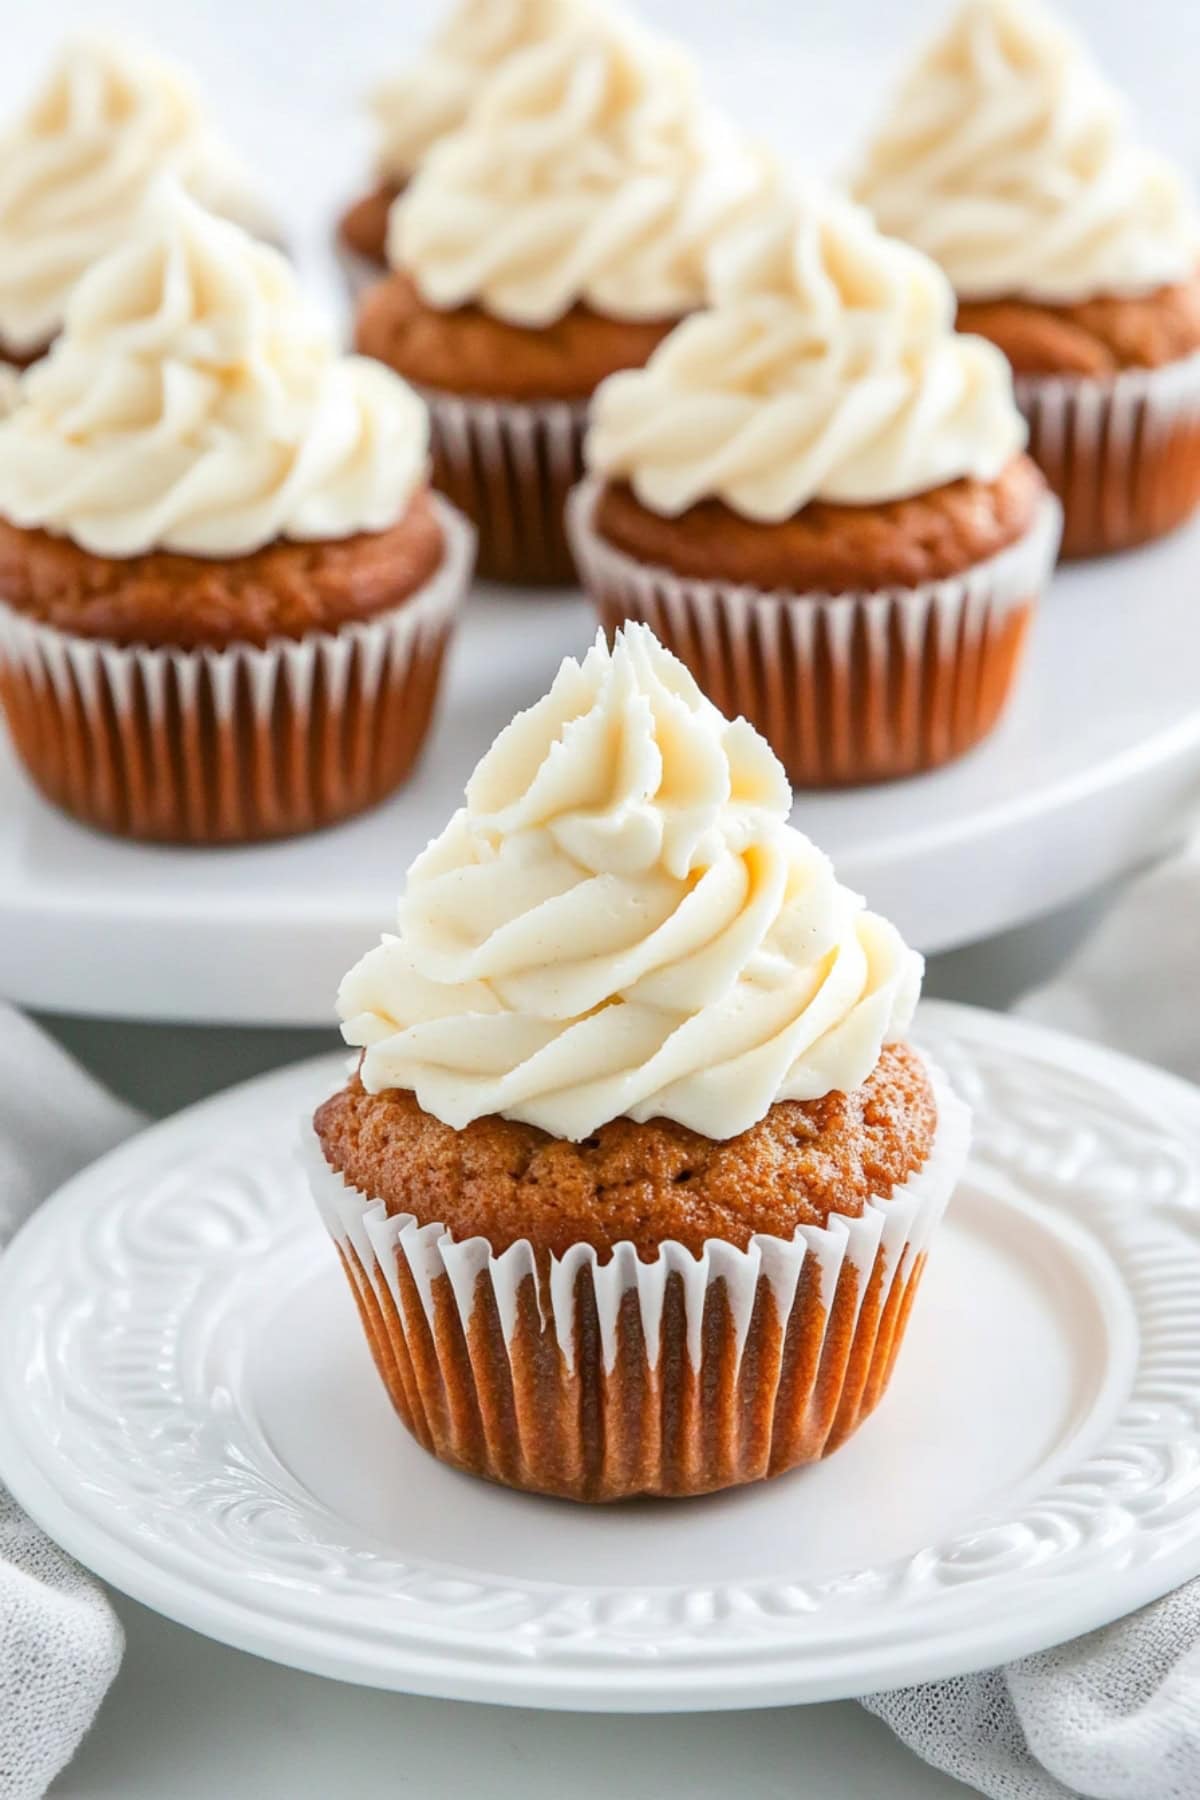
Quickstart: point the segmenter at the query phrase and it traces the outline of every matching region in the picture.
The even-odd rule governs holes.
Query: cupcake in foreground
[[[772,1476],[835,1450],[879,1401],[892,1371],[933,1231],[962,1169],[967,1143],[967,1111],[905,1035],[920,988],[921,959],[837,880],[825,856],[788,823],[791,798],[782,766],[746,721],[727,722],[644,626],[562,665],[549,695],[504,730],[469,780],[464,806],[409,870],[398,926],[347,975],[338,997],[345,1038],[364,1050],[356,1076],[317,1111],[311,1159],[314,1193],[340,1253],[379,1372],[408,1430],[443,1461],[512,1486],[584,1500],[700,1493]]]
[[[880,236],[860,209],[815,192],[796,203],[763,209],[712,259],[713,306],[679,326],[641,371],[616,375],[598,391],[585,451],[590,476],[572,496],[569,524],[582,577],[609,632],[627,618],[648,621],[724,712],[745,714],[767,737],[797,786],[857,783],[906,775],[941,764],[973,746],[997,721],[1011,688],[1036,598],[1054,560],[1059,510],[1021,447],[1025,436],[1004,358],[990,343],[953,332],[954,299],[939,269],[914,250]]]
[[[356,344],[416,384],[431,408],[435,483],[479,525],[481,574],[532,583],[565,582],[573,575],[562,519],[565,496],[576,479],[586,405],[599,380],[617,369],[641,364],[678,319],[704,300],[704,259],[713,234],[762,179],[762,168],[701,101],[691,66],[673,47],[614,18],[554,38],[514,58],[486,88],[463,130],[439,142],[391,213],[387,246],[394,273],[362,298]]]
[[[377,183],[348,209],[339,223],[338,238],[350,287],[354,291],[387,273],[386,242],[388,211],[434,143],[464,124],[469,111],[490,77],[512,56],[584,21],[595,9],[585,0],[459,0],[415,63],[378,86],[370,103],[377,134]]]
[[[69,294],[81,275],[100,257],[123,243],[156,177],[170,172],[204,205],[261,231],[266,221],[240,165],[211,129],[196,93],[182,72],[142,48],[103,39],[82,37],[66,46],[30,104],[0,135],[0,359],[22,368],[42,356],[61,327]]]
[[[1016,373],[1018,399],[1031,425],[1030,449],[1065,504],[1063,553],[1083,555],[1129,547],[1181,524],[1200,501],[1200,217],[1179,173],[1131,133],[1124,107],[1073,34],[1031,0],[968,0],[901,86],[855,177],[855,191],[885,230],[912,242],[940,262],[958,293],[960,328],[985,334],[1006,353]]]
[[[18,753],[43,793],[85,822],[140,838],[213,843],[272,837],[328,823],[378,801],[407,774],[429,723],[443,652],[471,566],[471,528],[427,489],[427,424],[421,403],[399,379],[370,360],[340,356],[324,323],[306,308],[286,260],[164,182],[151,197],[127,244],[96,265],[74,291],[54,350],[21,378],[14,404],[0,420],[0,694]]]

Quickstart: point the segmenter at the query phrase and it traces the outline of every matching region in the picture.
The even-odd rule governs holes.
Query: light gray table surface
[[[248,1800],[268,1792],[299,1800],[328,1800],[351,1792],[360,1800],[411,1795],[433,1800],[478,1796],[491,1800],[655,1800],[674,1794],[693,1800],[794,1800],[948,1800],[969,1790],[927,1768],[855,1703],[699,1716],[617,1717],[540,1713],[421,1699],[359,1689],[282,1668],[211,1642],[119,1596],[113,1596],[129,1637],[125,1664],[89,1738],[53,1793],[86,1800]],[[334,1032],[261,1031],[43,1017],[41,1022],[113,1089],[155,1115],[164,1115],[223,1086],[335,1045]],[[1033,927],[934,960],[928,972],[928,993],[1000,1007],[1052,973],[1100,907],[1096,901]]]

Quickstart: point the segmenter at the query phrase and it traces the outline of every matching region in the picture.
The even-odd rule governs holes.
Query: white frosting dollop
[[[511,60],[485,89],[463,129],[438,142],[390,213],[388,259],[413,277],[428,303],[445,309],[476,302],[499,317],[529,328],[550,324],[580,301],[613,318],[673,318],[701,304],[705,293],[705,260],[714,240],[760,193],[768,167],[701,98],[693,66],[677,48],[613,17],[553,38]]]
[[[496,1113],[577,1141],[616,1116],[670,1118],[721,1140],[750,1128],[780,1099],[809,1099],[862,1084],[886,1043],[907,1028],[919,990],[922,963],[892,928],[837,882],[827,858],[788,823],[791,797],[784,769],[747,721],[727,722],[644,625],[628,625],[610,652],[601,636],[581,663],[565,660],[548,695],[504,729],[468,782],[465,805],[409,870],[396,937],[387,937],[344,978],[338,1000],[346,1041],[365,1048],[361,1077],[368,1090],[410,1089],[424,1109],[456,1128]]]
[[[461,126],[488,79],[513,55],[585,21],[593,11],[587,0],[460,0],[423,52],[411,65],[378,86],[369,103],[378,134],[377,160],[381,175],[399,185],[407,180],[436,141]]]
[[[645,368],[611,376],[595,394],[585,452],[589,467],[606,478],[628,480],[645,506],[673,517],[704,498],[717,498],[756,522],[782,522],[812,500],[873,505],[917,494],[962,476],[993,480],[1025,443],[1026,430],[1014,403],[1009,365],[999,351],[980,338],[954,333],[955,298],[942,272],[919,252],[878,234],[865,212],[831,196],[815,194],[764,210],[722,245],[712,261],[712,309],[687,319],[662,343]]]
[[[1200,230],[1194,203],[1181,176],[1165,158],[1135,141],[1121,99],[1104,79],[1077,38],[1032,0],[968,0],[904,80],[854,177],[854,192],[874,213],[882,228],[913,243],[938,260],[962,298],[1024,297],[1053,303],[1144,293],[1191,276],[1200,258]]]
[[[203,210],[168,179],[153,194],[128,242],[95,266],[71,295],[62,336],[21,381],[17,403],[0,424],[0,514],[22,527],[45,527],[100,555],[127,557],[157,548],[220,558],[247,553],[279,537],[318,541],[395,525],[426,471],[428,422],[421,402],[399,378],[377,361],[339,355],[330,329],[306,306],[289,263],[277,252]]]
[[[22,354],[42,347],[60,328],[70,291],[87,268],[125,239],[156,177],[172,172],[201,203],[259,229],[265,217],[252,196],[240,165],[209,127],[196,92],[181,71],[140,48],[87,37],[68,44],[29,107],[0,134],[0,342]]]

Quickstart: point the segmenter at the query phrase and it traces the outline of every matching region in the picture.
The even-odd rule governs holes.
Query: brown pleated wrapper
[[[420,1225],[349,1186],[325,1161],[313,1138],[305,1144],[314,1196],[338,1251],[378,1373],[403,1424],[424,1449],[460,1470],[520,1489],[591,1503],[641,1496],[681,1497],[761,1480],[824,1457],[840,1446],[879,1403],[891,1376],[925,1262],[928,1241],[962,1172],[969,1139],[969,1114],[934,1069],[939,1115],[935,1143],[923,1168],[889,1196],[868,1202],[859,1217],[832,1215],[825,1227],[800,1227],[792,1240],[758,1235],[744,1251],[712,1239],[698,1258],[679,1242],[664,1243],[654,1263],[640,1261],[632,1244],[620,1244],[606,1263],[582,1243],[555,1260],[522,1241],[496,1257],[484,1239],[456,1242],[438,1224]]]
[[[996,725],[1011,694],[1036,602],[1055,562],[1059,530],[1059,504],[1047,494],[1028,533],[1001,553],[956,577],[911,588],[832,594],[781,592],[689,577],[639,562],[606,542],[593,527],[599,483],[590,477],[572,493],[567,522],[580,574],[609,637],[627,620],[643,621],[682,660],[723,714],[748,718],[769,741],[796,787],[855,785],[908,776],[947,763],[972,748]]]
[[[142,840],[208,845],[258,841],[312,830],[352,815],[385,798],[410,772],[430,724],[444,655],[472,568],[473,534],[467,522],[438,501],[446,553],[431,581],[390,612],[297,639],[202,650],[121,646],[67,634],[0,604],[0,697],[15,747],[34,783],[49,800],[90,826]]]
[[[475,523],[478,534],[477,571],[482,578],[520,585],[543,586],[575,584],[577,577],[563,518],[567,497],[582,473],[582,444],[587,413],[586,402],[545,401],[524,403],[464,397],[425,387],[417,387],[430,412],[434,486]]]
[[[1018,376],[1015,381],[1016,399],[1029,425],[1029,451],[1064,506],[1061,554],[1070,559],[1127,549],[1163,535],[1185,522],[1200,504],[1200,358],[1199,354],[1156,369],[1123,371],[1109,380],[1082,377]]]

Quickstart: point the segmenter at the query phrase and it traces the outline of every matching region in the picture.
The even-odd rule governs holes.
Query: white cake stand
[[[158,1020],[307,1025],[327,1024],[340,973],[388,926],[405,866],[455,809],[470,769],[502,724],[546,689],[562,655],[584,649],[595,626],[579,596],[534,597],[483,589],[473,595],[451,666],[440,719],[417,777],[384,808],[334,831],[277,845],[216,852],[148,848],[102,838],[57,815],[30,789],[6,745],[0,748],[0,994],[42,1009]],[[1017,699],[1001,728],[980,751],[937,774],[857,792],[801,795],[795,820],[834,857],[840,873],[927,953],[972,941],[1064,905],[1158,850],[1181,831],[1200,787],[1200,527],[1135,554],[1062,570],[1044,602]]]

